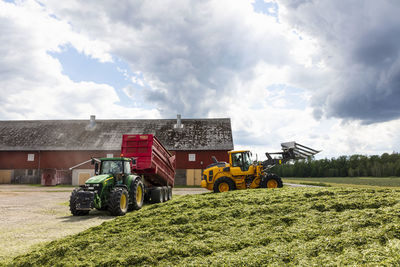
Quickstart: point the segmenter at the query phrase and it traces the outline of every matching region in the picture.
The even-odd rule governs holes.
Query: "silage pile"
[[[210,193],[177,197],[170,202],[146,206],[141,210],[102,224],[76,235],[49,243],[36,250],[15,259],[12,265],[76,265],[114,266],[121,265],[244,265],[248,266],[271,265],[350,265],[358,264],[375,265],[400,265],[400,190],[378,189],[304,188],[285,188],[273,190],[260,189],[236,191],[218,194]]]

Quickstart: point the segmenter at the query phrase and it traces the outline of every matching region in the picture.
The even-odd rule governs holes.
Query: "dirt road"
[[[114,218],[104,211],[92,211],[88,216],[76,217],[70,215],[68,203],[70,194],[72,187],[45,187],[22,185],[0,185],[0,261],[10,258],[22,253],[29,251],[31,247],[39,243],[54,240],[62,237],[80,232],[93,226],[99,225],[103,222]],[[207,190],[199,188],[179,188],[173,190],[173,195],[195,194],[207,192]]]

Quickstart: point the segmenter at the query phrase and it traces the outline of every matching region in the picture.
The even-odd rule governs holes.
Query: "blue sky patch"
[[[254,11],[258,13],[266,14],[267,15],[272,16],[278,19],[279,5],[275,2],[269,1],[271,2],[267,2],[263,0],[256,0],[253,4]]]
[[[61,53],[49,52],[52,57],[58,59],[61,64],[63,69],[62,73],[70,78],[73,82],[93,82],[101,84],[106,84],[114,87],[121,100],[119,104],[130,107],[134,106],[133,101],[127,97],[127,96],[123,91],[124,88],[128,87],[132,90],[133,88],[137,92],[143,89],[140,85],[132,82],[132,76],[142,80],[142,76],[131,72],[128,64],[118,58],[113,58],[115,62],[101,62],[82,53],[80,53],[74,48],[70,46],[65,46]],[[143,99],[138,95],[140,99]]]

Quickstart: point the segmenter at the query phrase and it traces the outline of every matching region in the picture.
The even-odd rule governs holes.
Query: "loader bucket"
[[[283,155],[287,154],[286,155],[293,159],[305,159],[314,155],[320,152],[321,151],[319,151],[297,143],[293,141],[291,142],[281,143],[282,148],[283,152]]]

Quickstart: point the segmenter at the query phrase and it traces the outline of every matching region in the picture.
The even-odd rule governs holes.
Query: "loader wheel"
[[[260,185],[264,188],[282,188],[283,186],[282,180],[281,179],[278,175],[274,174],[268,174],[262,181]]]
[[[112,216],[120,216],[125,215],[128,210],[128,204],[129,196],[128,191],[124,188],[114,188],[110,193],[108,209]]]
[[[164,197],[163,195],[164,189],[163,191],[161,187],[158,187],[154,188],[151,192],[151,199],[152,203],[159,203],[163,202]]]
[[[74,189],[71,194],[70,199],[69,207],[70,207],[71,214],[74,216],[81,216],[86,215],[90,212],[87,210],[78,210],[76,209],[77,199],[78,201],[77,195],[78,191],[81,191],[78,189]]]
[[[139,210],[143,206],[145,190],[144,192],[144,186],[141,180],[139,179],[137,179],[132,183],[131,188],[130,195],[131,199],[130,199],[132,203],[130,205],[129,203],[128,210],[130,211],[135,210]]]
[[[215,193],[222,192],[230,191],[235,189],[235,185],[233,181],[230,178],[226,177],[221,177],[216,180],[214,184],[213,189]]]

